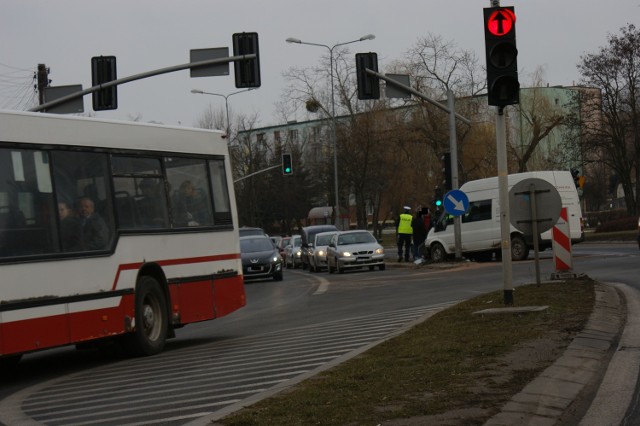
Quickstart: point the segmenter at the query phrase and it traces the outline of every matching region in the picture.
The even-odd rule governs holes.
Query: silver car
[[[328,269],[330,273],[334,272],[343,273],[346,269],[368,267],[372,271],[377,265],[381,271],[385,269],[384,250],[376,238],[368,230],[354,230],[350,231],[342,231],[333,236],[327,250],[327,255]]]
[[[330,231],[316,234],[313,245],[308,248],[309,258],[309,268],[310,272],[319,272],[323,269],[327,268],[327,248],[332,238],[338,231]]]
[[[301,237],[300,235],[295,235],[291,237],[289,245],[286,246],[284,250],[284,259],[285,267],[290,268],[297,268],[302,266]]]

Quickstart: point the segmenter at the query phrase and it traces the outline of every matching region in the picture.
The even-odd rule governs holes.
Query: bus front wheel
[[[165,295],[159,282],[154,278],[150,276],[141,276],[138,283],[135,298],[135,331],[127,337],[127,348],[135,355],[154,355],[162,351],[166,342],[168,325],[168,318]]]

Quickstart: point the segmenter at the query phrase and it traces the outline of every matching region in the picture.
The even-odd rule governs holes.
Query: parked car
[[[276,281],[281,281],[283,278],[283,261],[278,251],[274,246],[270,238],[264,235],[253,235],[249,236],[240,237],[240,247],[243,273],[245,280],[272,278]]]
[[[297,268],[302,266],[301,253],[301,235],[295,235],[291,237],[289,245],[285,247],[285,256],[284,260],[286,268]]]
[[[346,269],[368,267],[372,271],[377,265],[380,270],[385,270],[384,250],[379,241],[367,230],[338,231],[332,238],[327,249],[327,254],[328,270],[330,274],[336,271],[342,274]]]
[[[301,246],[302,248],[301,256],[302,260],[302,269],[307,269],[309,265],[309,249],[312,248],[314,240],[316,235],[321,232],[338,231],[335,225],[312,225],[312,226],[303,227],[301,236],[302,238]]]
[[[323,232],[316,234],[313,246],[308,248],[309,258],[309,270],[312,272],[318,272],[327,267],[327,247],[332,238],[338,231],[330,231],[328,232]]]
[[[267,236],[266,232],[261,228],[253,227],[242,227],[240,228],[239,229],[239,237],[256,235],[261,236]]]
[[[282,237],[277,245],[277,247],[283,259],[285,258],[285,248],[290,244],[291,238],[292,237]]]

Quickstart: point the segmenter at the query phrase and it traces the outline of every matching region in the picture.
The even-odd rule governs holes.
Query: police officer
[[[399,217],[396,224],[397,234],[398,256],[398,262],[401,262],[403,257],[403,245],[405,249],[404,258],[405,262],[409,261],[411,250],[411,243],[413,231],[412,226],[411,206],[404,206],[404,211]]]

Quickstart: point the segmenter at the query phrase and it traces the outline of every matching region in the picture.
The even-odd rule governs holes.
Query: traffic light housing
[[[283,175],[292,175],[293,173],[292,162],[292,158],[291,154],[287,153],[283,153],[285,154],[282,154],[282,171]]]
[[[91,61],[92,79],[92,86],[98,86],[117,79],[116,64],[116,56],[100,56],[98,57],[92,57]],[[92,95],[93,110],[96,111],[117,109],[117,87],[116,85],[93,92]]]
[[[585,180],[585,176],[581,175],[579,169],[571,169],[571,174],[573,178],[576,189],[581,190],[584,186]]]
[[[488,105],[501,107],[519,103],[519,91],[520,85],[518,80],[516,34],[516,18],[513,7],[493,7],[484,9],[484,21],[486,56],[487,82]]]
[[[442,190],[440,187],[436,187],[434,190],[434,203],[437,209],[438,208],[439,209],[442,205],[443,200],[442,202],[443,196]]]
[[[445,152],[441,158],[443,162],[443,186],[446,192],[452,190],[452,177],[451,160],[451,156],[450,152]]]
[[[235,82],[236,88],[256,88],[261,86],[259,55],[258,33],[254,32],[234,33],[232,37],[233,43],[233,54],[236,56],[255,54],[257,58],[251,59],[234,61]]]
[[[379,78],[366,72],[366,68],[378,73],[378,61],[377,54],[373,52],[369,52],[367,53],[360,53],[356,54],[356,69],[357,79],[358,99],[363,100],[380,99],[380,87]]]

